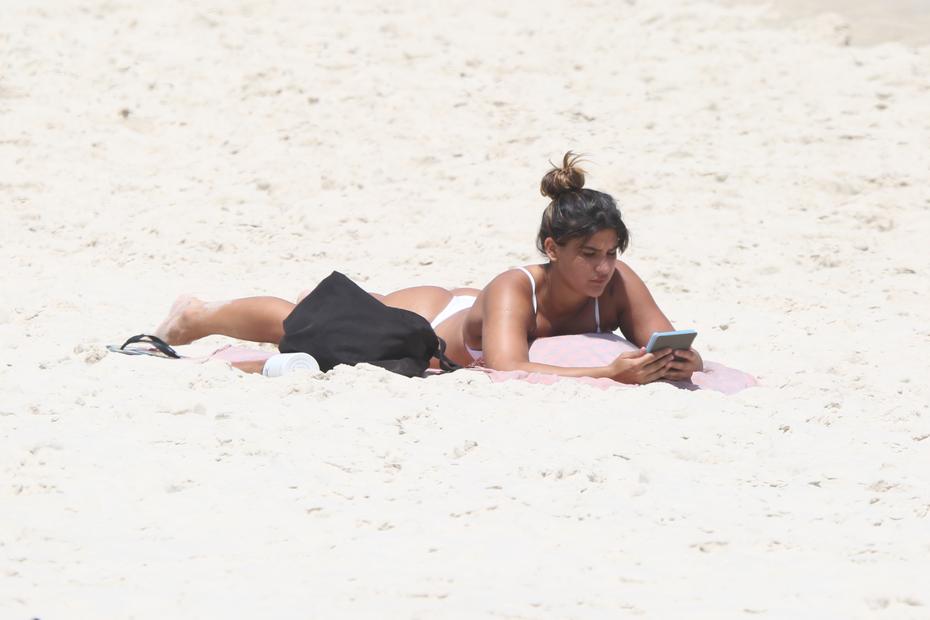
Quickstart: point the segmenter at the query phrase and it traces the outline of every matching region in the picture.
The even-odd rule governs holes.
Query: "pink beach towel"
[[[220,360],[230,363],[239,362],[266,361],[276,353],[253,348],[231,345],[227,345],[200,358],[204,361],[211,360]]]
[[[529,349],[529,359],[533,362],[566,367],[590,367],[607,365],[622,353],[638,349],[625,339],[612,333],[561,336],[536,339]],[[667,382],[682,389],[696,390],[701,389],[717,391],[726,394],[733,394],[758,384],[756,379],[748,374],[712,361],[704,361],[704,372],[694,374],[691,381]],[[520,371],[498,371],[479,367],[495,382],[517,379],[533,383],[552,384],[562,380],[578,381],[604,389],[625,385],[606,378],[567,378],[549,374]]]
[[[560,336],[538,339],[532,343],[529,352],[530,361],[540,363],[566,367],[605,366],[623,352],[635,350],[636,346],[614,333]],[[747,373],[710,361],[704,361],[705,371],[694,374],[691,382],[667,382],[682,389],[696,390],[701,389],[733,394],[758,384],[756,379]],[[625,385],[606,378],[567,378],[550,374],[521,371],[498,371],[478,366],[473,369],[486,373],[493,382],[519,380],[541,384],[552,384],[562,380],[578,381],[604,389],[620,387]],[[220,360],[228,363],[266,360],[275,353],[254,348],[230,345],[214,350],[201,348],[198,352],[195,346],[187,348],[185,358],[197,362]]]

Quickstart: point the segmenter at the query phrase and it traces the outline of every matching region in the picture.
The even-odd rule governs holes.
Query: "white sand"
[[[0,11],[0,325],[0,618],[370,617],[375,618],[562,618],[642,616],[656,618],[926,618],[930,608],[930,392],[928,385],[930,234],[930,48],[842,46],[835,22],[816,20],[775,29],[759,9],[690,2],[545,2],[355,3],[245,2],[87,3],[4,3]],[[592,155],[590,186],[615,194],[634,234],[628,257],[678,327],[696,327],[703,356],[756,373],[767,386],[732,396],[678,391],[664,384],[605,392],[578,385],[491,384],[476,372],[412,381],[368,367],[338,369],[326,376],[267,379],[226,368],[104,354],[104,345],[155,326],[177,292],[194,291],[213,299],[264,292],[291,297],[337,267],[376,291],[418,283],[479,286],[505,267],[537,261],[532,239],[544,201],[536,192],[546,162],[569,147]]]
[[[831,15],[825,20],[835,22],[848,36],[848,42],[853,45],[874,45],[891,41],[917,45],[930,45],[930,0],[723,0],[725,4],[752,5],[765,8],[764,16],[776,22],[795,26],[800,22]]]

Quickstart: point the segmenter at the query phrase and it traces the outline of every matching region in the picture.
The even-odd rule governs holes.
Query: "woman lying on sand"
[[[544,211],[536,245],[548,258],[549,263],[508,270],[495,277],[483,290],[469,288],[451,289],[432,286],[411,287],[384,295],[371,294],[387,305],[415,312],[430,322],[438,336],[447,342],[446,355],[461,365],[481,364],[497,370],[519,370],[569,376],[605,377],[624,383],[648,383],[659,379],[686,380],[704,367],[701,357],[694,349],[646,353],[644,347],[653,332],[674,329],[638,276],[616,256],[628,246],[629,234],[611,195],[584,188],[584,171],[578,166],[579,157],[567,152],[561,167],[554,167],[542,178],[541,193],[552,200]],[[168,317],[154,333],[171,344],[186,344],[211,334],[258,342],[279,343],[284,334],[283,323],[296,304],[274,297],[253,297],[212,304],[188,296],[177,300]],[[571,368],[529,362],[529,343],[541,337],[617,330],[641,350],[622,354],[605,367]]]

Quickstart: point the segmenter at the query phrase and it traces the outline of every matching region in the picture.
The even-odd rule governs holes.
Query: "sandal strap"
[[[129,344],[140,343],[144,343],[151,344],[156,349],[168,357],[175,359],[180,359],[181,357],[168,343],[156,336],[147,334],[141,334],[130,337],[118,348],[125,349]]]

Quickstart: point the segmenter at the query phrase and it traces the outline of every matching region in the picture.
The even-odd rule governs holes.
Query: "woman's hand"
[[[693,373],[703,371],[703,361],[700,355],[694,349],[680,350],[674,350],[674,356],[672,362],[663,378],[667,380],[674,381],[690,380]]]
[[[624,353],[617,357],[609,366],[610,378],[616,381],[629,384],[643,384],[664,378],[673,361],[672,350],[667,348],[651,353],[646,353],[644,347],[636,351]]]

